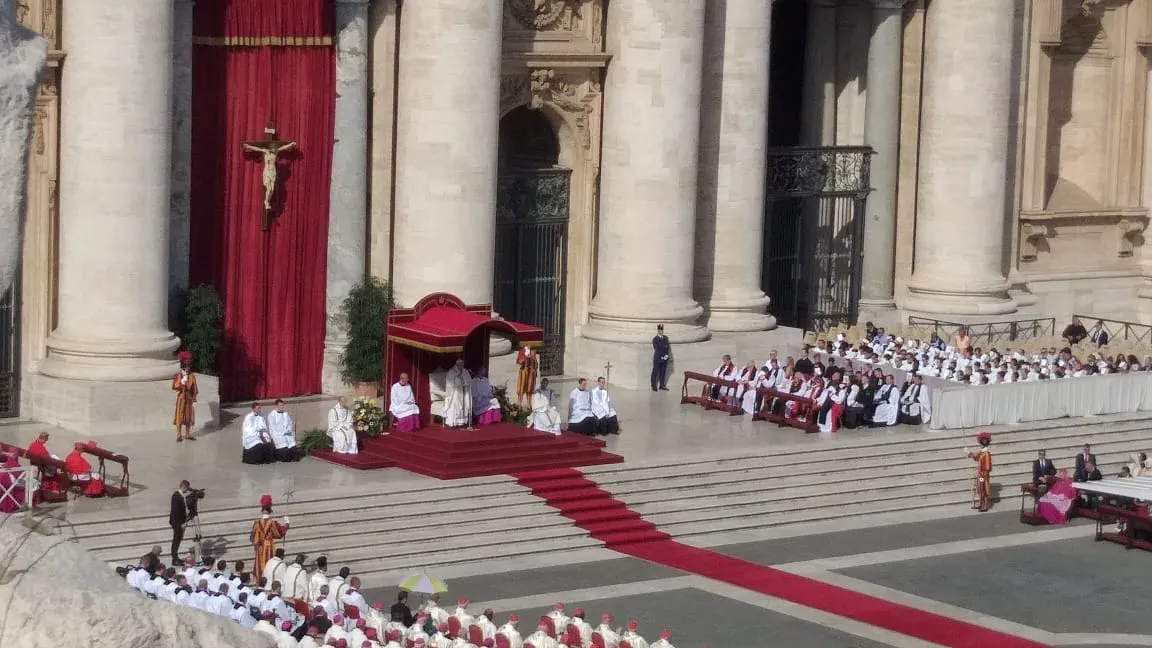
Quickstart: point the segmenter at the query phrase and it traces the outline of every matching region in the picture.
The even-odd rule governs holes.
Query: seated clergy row
[[[92,465],[84,455],[86,451],[93,450],[99,447],[95,441],[76,442],[72,451],[63,459],[64,471],[68,480],[79,487],[81,493],[88,497],[102,497],[105,493],[105,487],[101,475],[93,469]],[[29,444],[26,454],[29,459],[48,459],[61,460],[58,456],[49,452],[46,445],[50,437],[49,432],[41,432],[36,440]],[[42,472],[40,488],[47,491],[58,493],[64,492],[67,485],[65,479],[54,469],[47,469]],[[19,454],[12,451],[7,458],[5,467],[14,468],[19,466]]]
[[[604,377],[599,377],[595,388],[589,391],[586,379],[580,378],[576,386],[569,394],[567,425],[569,431],[589,436],[601,436],[616,435],[620,433],[620,426]],[[540,379],[540,387],[534,391],[530,399],[532,410],[528,422],[528,427],[541,431],[559,435],[561,431],[561,416],[557,407],[557,393],[550,389],[548,378]]]
[[[264,464],[276,461],[287,462],[299,461],[302,455],[297,445],[294,423],[290,415],[285,411],[283,400],[277,399],[274,404],[274,410],[268,413],[266,419],[262,412],[262,405],[258,402],[252,402],[250,411],[245,417],[242,427],[242,442],[243,448],[242,461],[247,464]]]
[[[755,362],[750,361],[739,371],[729,355],[722,356],[721,364],[711,373],[715,377],[736,383],[735,387],[713,384],[706,387],[708,398],[742,409],[745,413],[754,414],[767,409],[788,418],[806,421],[814,416],[821,432],[833,432],[841,426],[852,428],[862,425],[887,426],[903,423],[919,425],[929,420],[931,411],[928,391],[920,376],[912,376],[902,389],[896,386],[892,375],[885,376],[878,368],[869,375],[859,372],[852,373],[810,358],[808,351],[804,349],[799,360],[789,357],[780,363],[776,351],[771,351],[769,360],[758,370]],[[766,396],[762,389],[797,397],[788,399]]]

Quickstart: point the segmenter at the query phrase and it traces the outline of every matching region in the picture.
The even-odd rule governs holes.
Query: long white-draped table
[[[928,387],[932,415],[929,425],[930,429],[958,429],[1142,411],[1152,411],[1152,372],[1135,372],[1078,378],[1059,379],[991,385],[971,386],[926,376],[923,381]],[[836,357],[836,365],[842,368],[868,370],[879,368],[886,374],[893,374],[899,383],[906,381],[908,372],[896,368]],[[817,357],[827,361],[827,354],[813,353]]]

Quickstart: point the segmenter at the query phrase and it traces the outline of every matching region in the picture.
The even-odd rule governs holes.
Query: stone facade
[[[493,300],[495,185],[501,118],[524,106],[545,117],[559,141],[558,166],[571,171],[565,262],[558,279],[568,372],[595,372],[614,356],[642,358],[656,322],[682,344],[775,326],[761,283],[765,137],[774,96],[767,77],[774,24],[788,0],[769,3],[740,0],[508,0],[481,4],[459,0],[338,0],[337,121],[328,276],[325,391],[341,390],[333,369],[343,342],[338,304],[363,271],[392,281],[403,306],[441,289],[475,303]],[[866,145],[874,149],[872,191],[864,218],[861,317],[893,321],[916,313],[966,321],[1079,313],[1152,318],[1152,264],[1144,249],[1152,176],[1147,52],[1152,45],[1152,0],[814,0],[806,4],[807,24],[798,142],[809,146]],[[78,345],[73,321],[78,304],[123,309],[122,296],[85,284],[68,267],[104,262],[99,253],[70,249],[92,207],[81,217],[56,198],[70,135],[60,127],[61,102],[78,95],[83,79],[63,81],[59,0],[19,0],[17,17],[48,40],[50,66],[37,106],[24,241],[22,358],[24,372],[75,380]],[[170,44],[140,53],[174,60],[172,72],[154,71],[166,94],[137,79],[123,82],[142,97],[171,105],[167,144],[150,141],[150,161],[170,154],[172,173],[147,179],[169,195],[166,205],[150,200],[139,247],[169,250],[167,259],[145,253],[123,264],[138,304],[116,318],[101,316],[101,326],[122,331],[124,355],[84,374],[117,382],[169,370],[158,358],[172,343],[163,328],[164,286],[136,283],[155,271],[172,289],[186,282],[188,0],[165,0],[147,16],[141,0],[116,0],[115,7],[145,22],[173,18]],[[114,63],[99,44],[84,49],[96,28],[77,25],[77,65]],[[640,387],[646,382],[639,368],[619,387]],[[118,47],[145,47],[121,33]],[[79,183],[63,193],[86,200]]]

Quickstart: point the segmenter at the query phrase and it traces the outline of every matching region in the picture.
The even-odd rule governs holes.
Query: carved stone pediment
[[[583,147],[590,148],[592,141],[590,118],[601,92],[600,84],[590,80],[577,81],[567,77],[551,68],[537,68],[521,73],[506,75],[501,78],[501,115],[519,106],[526,105],[535,110],[548,106],[563,114],[571,121]]]
[[[580,18],[581,0],[505,0],[506,13],[514,19],[517,24],[527,30],[540,31],[568,31],[573,29]]]

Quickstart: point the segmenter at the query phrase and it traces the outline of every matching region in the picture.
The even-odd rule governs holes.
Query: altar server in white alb
[[[529,418],[528,427],[540,431],[557,435],[561,434],[561,416],[556,406],[556,393],[548,387],[548,379],[543,377],[540,381],[540,387],[533,392],[530,401],[532,412]]]
[[[407,373],[401,373],[397,382],[393,384],[390,390],[389,411],[395,420],[396,430],[400,432],[412,432],[420,429],[420,411]]]
[[[283,400],[278,398],[275,402],[275,409],[267,415],[267,421],[275,449],[275,457],[277,461],[286,462],[294,462],[299,461],[300,457],[297,446],[295,435],[294,423],[291,417],[285,410]]]
[[[465,367],[463,359],[457,359],[453,367],[446,373],[446,390],[444,404],[444,425],[448,427],[474,429],[472,425],[473,410],[472,393],[472,373]]]
[[[328,413],[328,427],[327,434],[332,440],[334,452],[342,454],[358,454],[358,445],[352,419],[352,412],[347,406],[346,397],[340,396],[335,406]]]
[[[617,435],[621,432],[616,411],[612,405],[610,395],[606,386],[606,381],[604,377],[597,377],[597,386],[593,389],[591,397],[593,412],[597,420],[597,434],[604,436],[611,435]]]
[[[920,425],[930,421],[931,409],[928,391],[920,376],[914,375],[900,400],[900,419],[902,423],[913,425]]]
[[[592,398],[591,393],[587,388],[587,382],[585,378],[579,378],[577,385],[570,394],[569,401],[569,410],[568,431],[574,432],[588,436],[595,436],[597,428],[597,420],[592,408]]]
[[[500,403],[495,397],[487,375],[487,370],[481,366],[477,371],[472,383],[471,390],[472,394],[473,416],[476,426],[481,426],[499,423],[502,419]]]
[[[250,412],[246,415],[242,425],[242,443],[243,447],[242,462],[248,464],[263,464],[273,461],[275,448],[269,433],[267,422],[261,414],[261,405],[257,403],[252,403]]]

